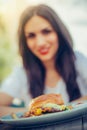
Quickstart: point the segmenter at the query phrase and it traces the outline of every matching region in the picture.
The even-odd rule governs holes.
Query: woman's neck
[[[58,82],[61,78],[60,74],[56,71],[54,62],[50,61],[52,62],[45,62],[44,65],[46,69],[46,76],[45,81],[45,85],[51,87],[55,87]]]
[[[55,64],[53,60],[52,61],[48,61],[43,63],[45,67],[47,72],[50,71],[55,70]]]

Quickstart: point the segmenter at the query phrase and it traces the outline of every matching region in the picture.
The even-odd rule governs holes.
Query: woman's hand
[[[78,102],[87,101],[87,96],[84,96],[80,98],[73,101],[71,102]]]

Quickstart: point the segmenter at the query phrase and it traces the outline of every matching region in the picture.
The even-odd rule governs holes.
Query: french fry
[[[11,114],[11,115],[13,119],[18,119],[17,115],[14,113]]]

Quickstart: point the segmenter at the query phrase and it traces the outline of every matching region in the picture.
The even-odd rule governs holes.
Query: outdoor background
[[[20,16],[20,15],[24,9],[28,6],[32,4],[42,3],[42,1],[42,0],[0,0],[0,82],[2,82],[11,72],[15,66],[21,64],[21,60],[19,54],[18,55],[17,38],[17,29]],[[87,56],[87,0],[43,0],[44,1],[43,3],[45,3],[49,5],[58,13],[61,18],[65,23],[65,24],[68,28],[72,36],[74,43],[74,49],[77,50],[81,51],[83,53]]]

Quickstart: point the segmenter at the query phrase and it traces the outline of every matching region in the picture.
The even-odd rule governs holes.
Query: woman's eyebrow
[[[34,34],[34,32],[25,32],[25,36],[26,35]]]
[[[48,26],[44,27],[40,30],[46,30],[44,29],[49,30],[53,28],[49,26]],[[36,33],[33,31],[26,31],[25,34],[27,35]]]

